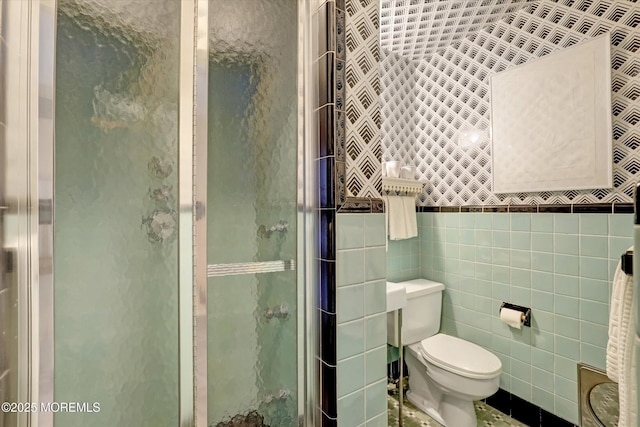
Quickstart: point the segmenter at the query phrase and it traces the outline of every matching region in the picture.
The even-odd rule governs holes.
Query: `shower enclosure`
[[[208,392],[209,421],[216,423],[242,413],[244,408],[255,408],[251,415],[269,425],[296,426],[296,370],[296,339],[297,297],[296,288],[297,240],[296,185],[297,163],[297,87],[290,83],[296,79],[297,5],[293,1],[211,0],[209,4],[209,65],[207,214],[208,288],[208,384],[216,384]]]
[[[313,296],[305,290],[313,274],[313,217],[313,176],[309,112],[310,2],[291,0],[117,0],[48,0],[16,2],[0,0],[2,91],[0,157],[0,241],[3,251],[0,261],[0,401],[36,403],[37,409],[0,412],[0,426],[229,426],[238,424],[280,426],[311,425],[315,404],[312,365],[314,340],[303,339],[312,329]]]

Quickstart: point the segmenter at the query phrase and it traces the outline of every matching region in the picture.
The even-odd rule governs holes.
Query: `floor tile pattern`
[[[475,402],[476,414],[478,418],[478,427],[488,426],[495,427],[526,427],[526,425],[517,421],[482,402]],[[418,409],[408,401],[404,400],[403,413],[404,427],[441,427],[443,426]],[[398,404],[397,395],[388,394],[388,426],[398,426]]]

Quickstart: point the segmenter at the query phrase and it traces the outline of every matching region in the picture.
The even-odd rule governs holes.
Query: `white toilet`
[[[407,303],[402,313],[402,345],[406,346],[405,361],[408,368],[409,388],[407,399],[446,427],[475,427],[477,423],[473,402],[487,397],[495,393],[499,387],[499,377],[502,369],[501,362],[493,353],[473,343],[439,332],[441,315],[443,284],[423,279],[416,279],[400,283],[406,286]],[[396,325],[393,313],[388,313],[387,324],[388,343],[397,346]]]

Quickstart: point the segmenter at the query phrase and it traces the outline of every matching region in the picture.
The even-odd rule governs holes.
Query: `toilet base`
[[[407,400],[438,422],[446,427],[477,427],[477,420],[473,401],[462,399],[449,395],[443,396],[440,402],[438,410],[432,407],[427,400],[422,398],[409,390],[406,395]]]
[[[406,399],[410,402],[415,406],[424,412],[440,424],[445,425],[445,423],[441,416],[436,409],[429,405],[427,401],[413,393],[409,390],[406,394]]]
[[[477,419],[473,401],[457,398],[451,395],[445,395],[440,404],[440,412],[444,420],[446,420],[445,426],[449,427],[477,427]]]

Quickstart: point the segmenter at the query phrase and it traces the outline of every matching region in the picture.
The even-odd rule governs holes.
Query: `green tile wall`
[[[388,266],[389,279],[429,278],[444,283],[442,331],[474,342],[494,352],[503,362],[503,373],[500,380],[501,387],[573,423],[578,423],[577,362],[582,362],[604,369],[611,284],[620,255],[632,244],[632,214],[418,213],[419,242],[404,241],[389,245]],[[502,301],[532,307],[532,327],[519,330],[509,328],[499,320],[498,309]],[[416,269],[414,259],[416,246],[419,253],[419,263]]]
[[[397,282],[407,280],[418,277],[420,272],[420,255],[419,246],[420,242],[418,238],[396,241],[389,241],[388,246],[388,252],[386,257],[387,279],[392,282]]]
[[[387,402],[386,394],[386,259],[384,214],[338,214],[336,228],[337,268],[337,369],[338,423],[341,427],[374,426],[386,421]],[[414,255],[416,266],[419,260],[417,249]]]

